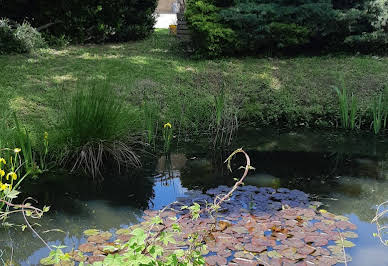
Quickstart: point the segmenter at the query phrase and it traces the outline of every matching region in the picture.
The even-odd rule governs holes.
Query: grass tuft
[[[85,88],[79,90],[72,96],[70,101],[65,109],[65,113],[61,127],[63,134],[62,138],[65,144],[65,148],[60,161],[64,165],[70,164],[72,171],[80,169],[94,178],[102,178],[102,169],[105,163],[111,161],[116,162],[120,172],[120,166],[131,167],[136,167],[140,166],[140,161],[135,151],[137,146],[142,143],[133,136],[135,132],[130,132],[133,118],[131,118],[124,104],[113,88],[107,80],[89,82]]]

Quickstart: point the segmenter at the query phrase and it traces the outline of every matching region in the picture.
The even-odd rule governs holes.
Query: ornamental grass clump
[[[106,162],[115,162],[119,171],[121,166],[130,167],[136,167],[140,166],[139,157],[135,151],[143,145],[140,139],[131,132],[131,118],[123,102],[106,80],[88,84],[87,89],[78,89],[76,93],[71,97],[70,101],[66,106],[62,124],[60,128],[64,145],[64,151],[60,159],[61,163],[66,166],[70,166],[72,171],[82,169],[86,174],[90,175],[94,178],[98,177],[102,178],[102,170]]]

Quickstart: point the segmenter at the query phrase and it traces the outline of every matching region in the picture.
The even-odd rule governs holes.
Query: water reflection
[[[350,254],[353,258],[351,265],[388,265],[385,255],[388,249],[380,244],[372,235],[376,230],[374,225],[370,223],[375,213],[375,205],[387,200],[388,182],[388,142],[374,137],[357,138],[353,136],[331,135],[275,132],[270,135],[262,131],[255,131],[256,137],[242,135],[241,139],[236,143],[236,147],[243,146],[250,156],[256,170],[247,177],[246,183],[262,187],[268,186],[276,188],[281,187],[303,190],[324,203],[330,212],[348,216],[359,228],[359,237],[356,241],[357,247],[351,249]],[[96,184],[84,178],[59,173],[25,185],[23,189],[24,193],[39,200],[40,205],[50,205],[53,209],[39,221],[40,226],[35,226],[50,245],[64,244],[70,249],[85,241],[81,234],[85,230],[91,228],[113,231],[118,228],[125,227],[140,221],[142,212],[146,208],[159,209],[179,198],[210,188],[234,183],[233,178],[242,174],[238,169],[229,174],[223,162],[230,151],[216,152],[205,152],[204,148],[193,148],[189,146],[186,150],[152,162],[147,171],[154,173],[145,177],[136,173],[127,173],[126,175],[107,177],[103,183]],[[48,249],[27,230],[23,233],[18,227],[0,231],[0,250],[5,251],[3,258],[10,258],[11,254],[17,263],[24,265],[33,265],[38,263],[40,258],[48,255]],[[233,169],[245,164],[244,157],[238,157],[233,162]],[[42,233],[43,231],[58,228],[67,233],[57,232]],[[23,222],[21,217],[14,217],[10,222],[19,223]]]

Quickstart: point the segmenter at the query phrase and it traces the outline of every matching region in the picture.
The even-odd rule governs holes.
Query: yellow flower
[[[6,184],[0,183],[0,191],[4,191],[7,187],[7,185]]]
[[[47,140],[48,138],[48,132],[44,132],[44,140]]]
[[[0,159],[0,163],[6,164],[6,163],[5,159],[1,157]]]
[[[4,177],[5,173],[5,171],[1,169],[0,170],[0,177]]]
[[[17,174],[15,172],[11,172],[6,175],[6,180],[9,180],[10,177],[14,180],[18,179],[17,178]]]
[[[16,154],[20,152],[22,150],[19,148],[15,148],[14,151]]]
[[[164,123],[164,128],[168,128],[166,127],[172,128],[172,125],[170,123],[166,123],[165,125]]]

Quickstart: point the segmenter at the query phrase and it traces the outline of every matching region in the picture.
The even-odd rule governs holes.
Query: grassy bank
[[[145,101],[157,101],[158,115],[161,122],[172,122],[180,132],[201,133],[218,119],[213,117],[218,108],[215,99],[222,99],[225,117],[237,117],[242,121],[260,126],[268,124],[286,126],[335,127],[339,124],[338,100],[332,86],[340,85],[343,78],[349,93],[353,93],[359,101],[363,128],[369,128],[372,120],[368,119],[373,98],[383,89],[384,84],[388,83],[388,57],[377,58],[370,56],[337,56],[282,58],[231,58],[216,60],[193,60],[180,53],[173,39],[164,31],[157,31],[148,39],[142,42],[88,46],[71,46],[61,50],[47,49],[42,50],[37,54],[28,56],[22,55],[0,56],[0,99],[3,110],[16,111],[23,123],[33,132],[50,131],[61,119],[61,111],[72,93],[87,85],[88,81],[96,81],[108,76],[109,82],[134,113],[140,113],[135,127],[142,128],[140,104]]]

